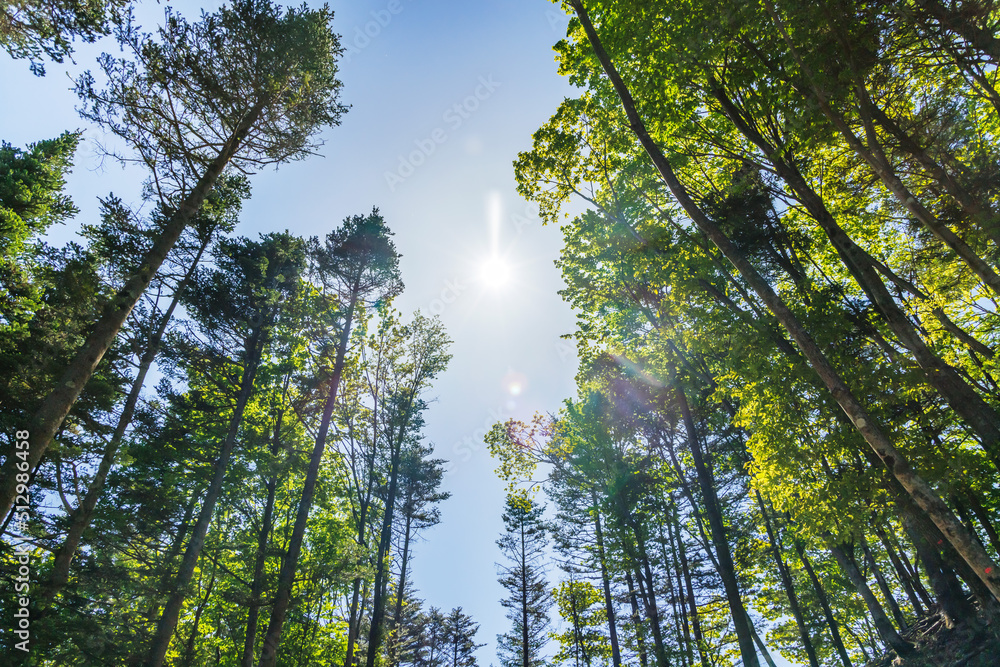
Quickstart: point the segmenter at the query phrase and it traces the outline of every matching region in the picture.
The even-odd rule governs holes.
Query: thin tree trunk
[[[637,649],[640,667],[648,667],[648,660],[646,646],[645,635],[641,619],[635,585],[632,574],[626,570],[625,574],[629,601],[632,612],[632,621],[636,636]]]
[[[412,387],[399,417],[400,421],[396,438],[390,443],[391,453],[388,490],[377,556],[375,578],[373,586],[373,603],[366,660],[366,667],[374,667],[384,640],[384,619],[387,577],[386,572],[398,486],[398,476],[402,447],[409,425],[412,407],[419,387]]]
[[[170,303],[148,341],[140,361],[139,367],[111,438],[105,447],[96,473],[88,486],[85,496],[70,518],[70,527],[63,543],[55,555],[49,581],[42,588],[39,598],[39,607],[46,607],[68,581],[71,562],[78,548],[84,532],[89,527],[93,514],[103,492],[106,480],[115,460],[126,431],[131,423],[148,372],[158,352],[163,336],[181,297],[200,262],[202,256],[213,235],[208,233],[186,273],[174,290]]]
[[[274,667],[284,621],[290,601],[295,574],[314,494],[344,365],[350,334],[359,297],[360,274],[352,286],[350,303],[346,315],[338,346],[335,364],[321,422],[303,485],[295,521],[286,552],[281,564],[273,607],[264,640],[259,667]]]
[[[923,371],[925,382],[936,390],[956,413],[971,426],[980,438],[982,446],[998,469],[1000,469],[1000,416],[961,376],[957,370],[934,353],[886,288],[879,271],[881,264],[852,240],[838,223],[821,198],[794,166],[794,158],[787,161],[781,158],[781,152],[760,134],[731,100],[716,80],[712,78],[713,93],[739,131],[765,154],[776,171],[789,186],[823,230],[857,284],[877,308],[902,345],[908,350]]]
[[[677,386],[674,392],[681,412],[700,487],[719,566],[719,574],[722,578],[736,633],[743,662],[746,667],[758,667],[759,663],[754,645],[752,627],[748,620],[748,615],[742,601],[731,553],[715,489],[715,482],[703,456],[699,437],[684,390]]]
[[[995,526],[992,521],[988,512],[982,504],[977,494],[970,489],[965,493],[970,502],[970,506],[974,514],[988,536],[995,553],[1000,554],[1000,536]]]
[[[885,644],[902,656],[907,655],[913,652],[913,646],[901,637],[886,614],[884,609],[868,585],[852,555],[848,553],[842,545],[832,545],[830,549],[844,573],[858,592],[862,597],[869,611],[869,615],[876,628],[880,637]]]
[[[831,633],[833,643],[844,667],[854,667],[840,633],[839,625],[834,616],[828,597],[811,564],[802,545],[796,539],[795,546],[801,562],[813,586]]]
[[[194,660],[195,644],[199,631],[200,620],[204,610],[207,605],[214,587],[218,565],[217,560],[213,560],[213,567],[211,576],[203,598],[199,601],[193,621],[191,630],[186,644],[184,656],[180,663],[186,667],[192,665]]]
[[[179,570],[172,585],[172,592],[159,620],[146,663],[147,667],[159,667],[163,664],[188,588],[201,553],[216,504],[220,496],[228,466],[247,404],[253,392],[254,382],[263,351],[264,325],[260,324],[255,328],[246,347],[244,367],[237,399],[219,455],[214,466],[212,480],[206,492],[204,501]]]
[[[819,377],[862,436],[923,511],[927,513],[973,570],[983,581],[996,599],[1000,601],[1000,572],[992,559],[977,543],[926,481],[915,472],[905,457],[895,447],[881,427],[853,393],[796,316],[716,224],[710,220],[694,202],[678,179],[667,159],[649,134],[635,107],[634,100],[602,45],[581,0],[567,0],[574,9],[603,68],[613,85],[627,115],[630,126],[676,200],[701,230],[729,260],[789,333]]]
[[[270,538],[278,479],[278,474],[274,472],[266,482],[267,495],[259,533],[251,589],[243,652],[241,663],[242,667],[254,667],[255,645],[264,585],[264,570],[267,558],[267,548]],[[277,415],[272,435],[271,455],[276,455],[280,450],[280,438],[284,411],[280,410]]]
[[[689,607],[692,630],[699,654],[700,661],[702,667],[710,667],[711,663],[707,654],[704,639],[702,632],[694,590],[692,577],[686,553],[686,549],[681,532],[677,511],[675,506],[672,516],[674,528],[677,534],[681,567],[684,577]]]
[[[862,535],[861,540],[861,544],[865,558],[871,571],[897,625],[902,632],[908,628],[908,624],[891,589],[888,584],[876,559],[867,541]]]
[[[595,529],[596,543],[601,573],[602,585],[609,632],[609,640],[612,651],[612,667],[621,667],[621,658],[618,639],[616,618],[605,552],[603,534],[596,491],[591,488],[591,496]]]
[[[170,217],[144,258],[138,270],[126,280],[123,286],[108,305],[54,388],[45,398],[33,417],[30,428],[28,460],[29,469],[35,469],[74,404],[106,352],[110,348],[131,311],[148,287],[191,219],[196,215],[221,174],[241,145],[246,135],[257,121],[263,110],[263,103],[258,103],[238,126],[193,188]],[[16,495],[17,481],[16,457],[8,457],[0,471],[0,517],[9,513]]]
[[[804,618],[791,576],[782,556],[780,547],[763,499],[759,492],[755,489],[754,491],[767,533],[772,553],[785,589],[787,598],[801,638],[803,647],[806,652],[809,661],[810,667],[819,667],[819,661]]]
[[[886,552],[892,564],[898,580],[903,587],[918,618],[924,616],[926,612],[913,584],[913,578],[911,574],[904,565],[888,540],[883,529],[879,525],[875,524],[874,531]]]

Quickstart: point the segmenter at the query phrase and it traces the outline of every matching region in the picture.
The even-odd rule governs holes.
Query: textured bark
[[[106,309],[52,391],[45,398],[32,419],[30,428],[28,464],[31,471],[37,467],[53,438],[106,352],[110,348],[131,311],[151,282],[192,218],[196,215],[228,163],[240,147],[246,135],[261,115],[263,104],[258,104],[246,116],[189,193],[170,217],[146,254],[138,270],[128,278]],[[9,513],[16,494],[16,457],[8,457],[0,471],[0,517]]]
[[[1000,572],[996,564],[975,540],[925,480],[914,471],[905,457],[897,450],[884,431],[850,389],[796,316],[723,232],[695,203],[677,177],[671,165],[650,135],[637,111],[631,94],[602,45],[581,0],[570,0],[600,63],[611,82],[622,104],[632,130],[673,196],[692,220],[733,265],[790,335],[830,393],[847,415],[857,430],[923,511],[927,513],[973,570],[983,581],[995,598],[1000,600]]]

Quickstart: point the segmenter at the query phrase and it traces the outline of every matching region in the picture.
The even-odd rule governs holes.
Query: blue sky
[[[573,395],[576,359],[571,345],[559,337],[574,330],[573,316],[556,292],[563,285],[552,263],[562,242],[558,229],[544,226],[515,191],[512,162],[572,88],[557,74],[552,45],[565,35],[566,15],[548,0],[437,2],[433,0],[332,1],[336,27],[348,52],[342,64],[343,101],[352,107],[340,127],[325,131],[322,155],[257,175],[237,233],[249,236],[284,228],[301,235],[323,235],[346,217],[378,206],[394,231],[407,290],[396,305],[405,313],[417,310],[440,315],[454,342],[452,365],[435,385],[425,433],[441,457],[452,461],[444,486],[453,496],[442,506],[442,524],[426,532],[413,560],[413,577],[421,598],[444,609],[461,606],[480,623],[480,664],[494,663],[495,635],[506,630],[495,567],[504,493],[481,439],[491,424],[499,420],[557,410],[562,400]],[[103,138],[74,114],[76,100],[65,72],[92,67],[98,52],[115,48],[107,41],[77,50],[78,67],[50,65],[47,78],[31,77],[25,64],[5,60],[0,70],[1,89],[18,91],[18,104],[0,104],[2,138],[16,145],[51,137],[66,129],[87,128],[87,143],[81,150],[68,187],[81,211],[78,222],[94,218],[97,197],[112,191],[136,203],[143,174],[99,159],[95,143]],[[479,279],[481,266],[497,253],[512,267],[511,282],[502,289],[491,289]],[[147,1],[140,6],[140,18],[150,27],[162,17],[162,6]],[[219,2],[172,2],[182,14],[194,18],[201,6],[211,11]],[[56,242],[72,239],[73,225],[54,231]]]
[[[413,562],[414,582],[427,603],[447,609],[460,605],[480,623],[481,665],[494,663],[495,635],[506,628],[495,569],[504,495],[481,437],[495,420],[553,410],[574,391],[575,356],[570,345],[558,337],[573,330],[573,317],[556,293],[562,284],[552,263],[561,242],[557,228],[544,227],[515,191],[512,162],[571,89],[557,74],[552,45],[565,34],[566,16],[548,0],[507,0],[503,2],[435,2],[431,0],[334,1],[335,26],[348,50],[342,64],[343,100],[352,107],[340,126],[324,132],[322,155],[253,176],[253,198],[246,204],[237,233],[249,236],[284,228],[301,235],[323,235],[347,216],[379,207],[395,233],[406,290],[396,306],[405,313],[419,309],[440,315],[454,342],[452,364],[433,389],[426,431],[439,456],[453,461],[444,485],[453,497],[442,505],[442,523],[426,533]],[[75,66],[49,65],[45,79],[31,76],[25,63],[5,59],[0,71],[2,89],[17,92],[18,104],[0,104],[2,139],[18,145],[54,136],[66,129],[85,128],[87,141],[79,153],[68,187],[81,212],[76,222],[94,219],[97,197],[111,192],[137,203],[143,174],[100,159],[95,145],[103,136],[76,116],[69,73],[93,67],[96,54],[116,47],[107,40],[78,48]],[[479,279],[480,266],[495,252],[504,255],[514,270],[509,284],[502,290],[489,289]],[[170,4],[187,17],[219,6],[218,2],[176,2]],[[162,5],[140,3],[139,20],[150,29],[162,16]],[[71,224],[53,231],[54,242],[70,241],[76,228]]]

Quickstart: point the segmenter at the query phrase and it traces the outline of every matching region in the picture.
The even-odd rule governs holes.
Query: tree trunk
[[[1000,554],[1000,536],[990,517],[989,513],[982,504],[977,494],[970,489],[966,491],[966,495],[970,502],[970,506],[974,514],[988,536],[995,553]]]
[[[175,288],[169,305],[149,339],[140,361],[139,367],[111,438],[105,447],[96,473],[90,483],[84,498],[70,517],[70,527],[63,543],[55,554],[52,572],[39,597],[39,607],[44,608],[67,583],[72,560],[78,548],[84,532],[89,526],[96,507],[103,492],[106,479],[113,465],[126,431],[132,420],[148,372],[158,352],[163,337],[181,296],[194,273],[212,237],[208,234],[180,283]]]
[[[351,298],[338,346],[335,364],[321,422],[306,474],[291,536],[279,572],[276,593],[258,667],[274,667],[284,619],[289,605],[298,561],[314,494],[343,369],[355,311],[359,297],[359,277],[352,286]]]
[[[895,621],[900,630],[904,631],[908,628],[908,624],[896,600],[866,539],[862,535],[861,540],[861,544],[866,561],[886,602]]]
[[[399,416],[400,421],[396,437],[392,443],[388,490],[377,556],[375,578],[373,586],[373,603],[366,660],[366,667],[375,667],[377,657],[384,640],[384,625],[386,586],[387,581],[386,572],[398,485],[398,475],[402,448],[409,422],[414,399],[419,387],[414,386],[408,396],[404,407]]]
[[[844,573],[858,592],[862,597],[869,611],[870,616],[882,641],[899,655],[904,656],[913,652],[913,646],[901,637],[886,614],[884,609],[868,585],[852,555],[848,553],[842,545],[832,545],[830,549]]]
[[[244,648],[241,663],[242,667],[254,667],[255,645],[264,585],[264,570],[267,558],[267,547],[269,542],[278,478],[277,473],[273,473],[266,482],[267,497],[261,523],[254,566],[244,644]],[[271,455],[276,455],[280,450],[280,438],[284,411],[280,410],[277,415],[272,437]]]
[[[731,552],[726,534],[721,511],[715,490],[715,481],[703,457],[700,440],[685,393],[680,387],[676,385],[675,390],[676,399],[680,408],[702,495],[705,509],[719,566],[719,574],[723,582],[735,629],[743,662],[746,667],[758,667],[759,663],[754,645],[752,628],[748,620],[748,615],[742,601]]]
[[[693,585],[692,575],[686,553],[686,548],[680,530],[680,525],[675,506],[672,516],[673,525],[678,538],[679,555],[686,588],[693,635],[697,646],[702,667],[710,667],[711,663],[707,654],[701,627]]]
[[[810,667],[819,667],[819,663],[815,648],[810,637],[790,573],[781,554],[781,550],[777,539],[763,499],[759,492],[755,489],[754,491],[763,520],[773,556],[789,601],[790,607],[801,637],[803,647],[806,652],[809,661]]]
[[[625,574],[629,601],[632,613],[632,624],[635,629],[637,649],[640,667],[648,667],[648,660],[646,648],[645,634],[643,630],[643,625],[641,619],[635,585],[632,574],[626,570]]]
[[[886,552],[892,564],[898,580],[903,587],[917,616],[921,617],[925,615],[925,610],[913,584],[911,573],[907,569],[901,561],[895,550],[889,542],[883,529],[876,523],[873,528],[875,533]]]
[[[847,651],[840,633],[839,626],[833,614],[829,599],[810,562],[801,543],[796,540],[795,545],[801,562],[812,584],[819,601],[832,636],[832,641],[844,667],[854,667]]]
[[[106,352],[113,343],[129,314],[149,285],[189,222],[197,213],[225,167],[240,147],[245,137],[262,113],[264,104],[260,103],[252,109],[223,146],[218,156],[211,162],[194,187],[170,217],[144,258],[138,270],[130,277],[108,305],[55,387],[42,402],[31,422],[29,442],[29,469],[35,469],[80,394]],[[9,513],[16,494],[16,457],[8,457],[0,471],[0,517]]]
[[[580,0],[568,0],[576,13],[603,68],[613,85],[627,115],[630,126],[674,197],[699,228],[729,260],[789,333],[826,387],[862,436],[923,511],[927,513],[973,570],[984,582],[994,597],[1000,600],[1000,572],[991,558],[976,542],[925,480],[917,474],[843,380],[796,316],[716,224],[710,220],[694,202],[678,179],[667,159],[649,134],[635,107],[631,94],[607,54]]]
[[[823,230],[857,284],[876,307],[899,341],[911,354],[923,372],[925,381],[939,393],[959,416],[970,425],[980,438],[982,446],[998,469],[1000,469],[1000,416],[961,376],[957,370],[934,353],[886,288],[878,269],[881,265],[863,249],[855,243],[837,222],[821,198],[794,166],[794,155],[787,161],[781,158],[781,151],[764,139],[727,95],[714,77],[711,81],[714,95],[738,130],[764,153],[777,172]]]
[[[163,664],[188,588],[201,553],[216,504],[221,494],[223,484],[247,403],[252,395],[254,382],[263,351],[264,328],[261,324],[253,332],[246,348],[245,363],[236,404],[217,460],[214,466],[213,476],[177,575],[172,586],[173,590],[161,615],[146,662],[147,667],[159,667]]]
[[[596,491],[591,489],[592,510],[594,519],[597,553],[601,571],[602,587],[603,592],[609,632],[609,640],[612,651],[612,667],[621,667],[621,658],[618,640],[616,618],[605,552],[603,534]]]

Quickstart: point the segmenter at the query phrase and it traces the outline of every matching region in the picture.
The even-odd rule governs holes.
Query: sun
[[[510,282],[511,276],[511,270],[509,265],[505,260],[498,256],[491,256],[481,263],[479,270],[479,278],[484,285],[494,290],[498,290],[504,287]]]

